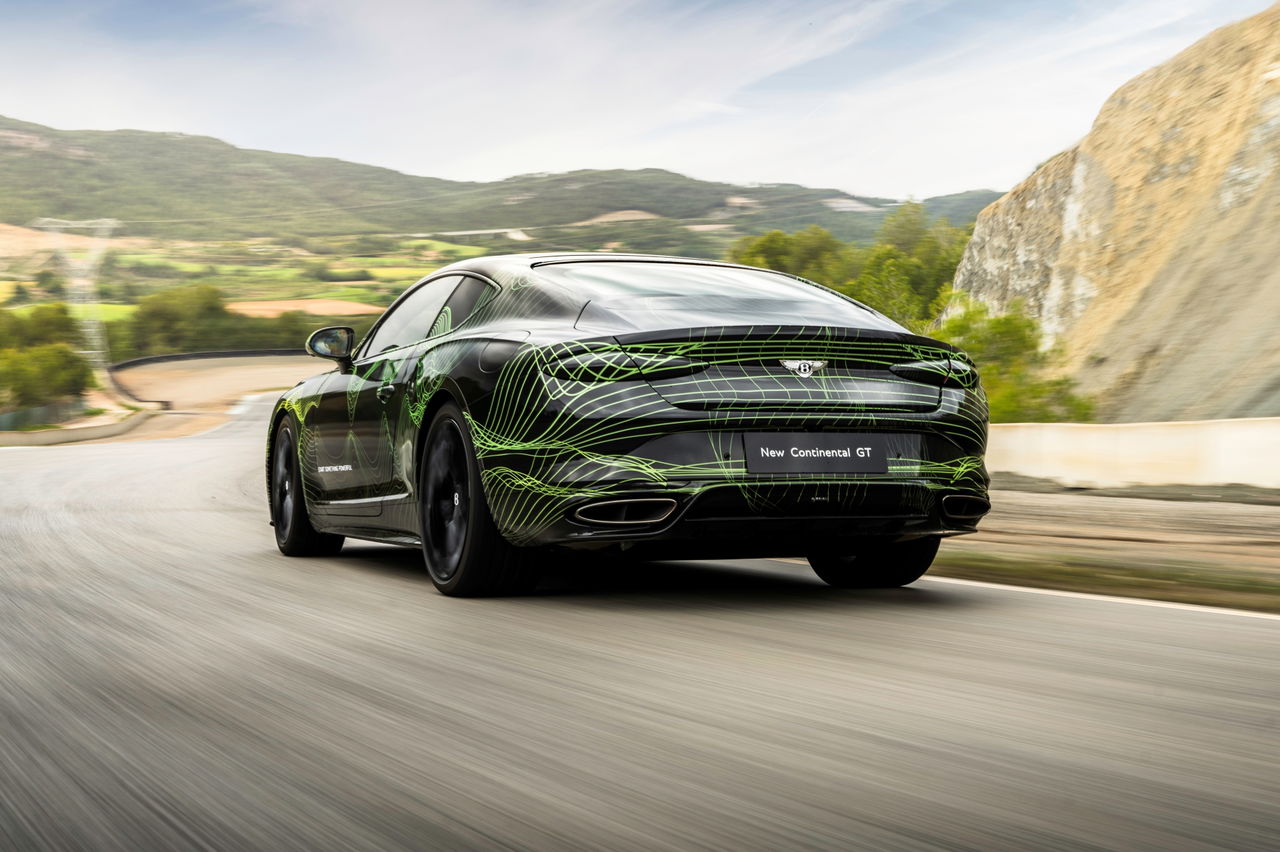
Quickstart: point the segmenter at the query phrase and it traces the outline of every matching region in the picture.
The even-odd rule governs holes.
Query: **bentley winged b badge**
[[[823,369],[826,365],[827,361],[817,360],[795,360],[783,359],[780,362],[785,368],[799,376],[806,377]]]

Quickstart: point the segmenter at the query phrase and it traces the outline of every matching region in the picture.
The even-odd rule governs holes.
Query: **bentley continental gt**
[[[821,580],[838,587],[897,587],[915,581],[930,567],[942,538],[972,532],[989,507],[984,461],[988,410],[973,362],[955,347],[911,332],[862,303],[813,282],[765,269],[683,258],[613,254],[516,254],[461,261],[420,280],[399,297],[358,344],[350,327],[320,329],[305,343],[309,354],[337,362],[335,369],[303,381],[280,397],[270,421],[266,470],[271,519],[280,551],[291,556],[334,554],[348,537],[421,548],[430,579],[447,596],[511,594],[531,589],[548,557],[565,548],[591,551],[653,559],[805,556]]]

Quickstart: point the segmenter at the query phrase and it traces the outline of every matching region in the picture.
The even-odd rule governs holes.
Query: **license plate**
[[[849,433],[744,433],[747,469],[751,473],[887,473],[888,438],[884,435]]]

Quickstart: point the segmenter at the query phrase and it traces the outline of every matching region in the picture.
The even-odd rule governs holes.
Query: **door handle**
[[[377,397],[382,403],[386,403],[390,401],[395,392],[395,388],[393,384],[387,384],[380,385],[376,392]]]

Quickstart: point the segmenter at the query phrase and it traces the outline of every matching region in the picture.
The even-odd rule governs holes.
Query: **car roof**
[[[528,272],[540,266],[556,264],[599,262],[626,262],[669,263],[675,265],[697,265],[744,269],[769,273],[795,279],[791,275],[763,268],[706,259],[674,256],[605,252],[537,252],[487,256],[462,260],[446,266],[436,273],[471,271],[490,276],[501,273]]]

